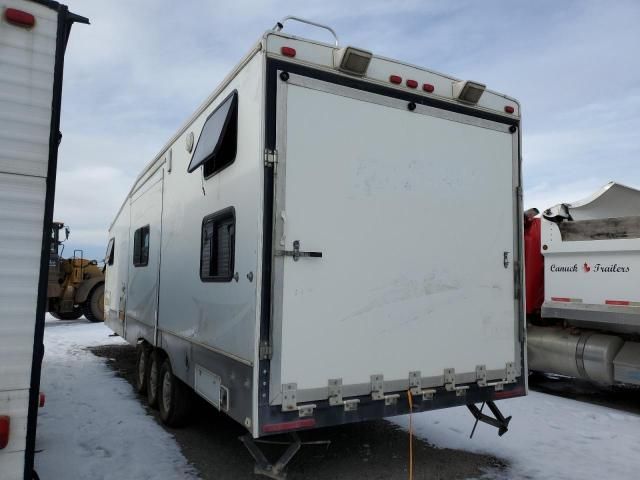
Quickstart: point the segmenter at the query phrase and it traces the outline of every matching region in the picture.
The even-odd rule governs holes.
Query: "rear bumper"
[[[570,303],[564,304],[560,302],[545,302],[542,307],[541,314],[543,318],[563,319],[568,321],[572,325],[585,328],[589,328],[621,333],[634,334],[640,334],[640,307],[634,307],[588,304]]]
[[[327,400],[314,402],[316,407],[313,411],[313,415],[306,417],[300,417],[297,411],[283,412],[281,406],[272,406],[264,405],[259,408],[259,437],[288,432],[334,426],[408,414],[410,410],[407,392],[399,392],[400,396],[394,404],[386,405],[382,400],[374,400],[369,396],[357,397],[359,401],[357,408],[352,411],[347,411],[341,406],[330,406]],[[432,400],[424,400],[420,397],[413,397],[413,405],[412,412],[416,413],[495,400],[523,396],[527,394],[524,376],[520,376],[516,383],[505,385],[503,390],[497,391],[491,387],[480,387],[476,385],[471,385],[464,395],[458,395],[453,391],[447,391],[444,387],[437,388]]]

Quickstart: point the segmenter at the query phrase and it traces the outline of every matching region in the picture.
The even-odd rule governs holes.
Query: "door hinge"
[[[311,404],[297,405],[297,383],[282,384],[282,404],[281,411],[285,412],[297,410],[299,417],[309,417],[313,416],[313,412],[316,407],[316,404]]]
[[[422,389],[422,377],[420,371],[410,371],[409,374],[409,389],[412,395],[417,398],[421,396],[423,401],[432,401],[437,390],[433,389]]]
[[[278,155],[277,150],[273,150],[265,149],[264,156],[264,163],[265,167],[271,167],[275,169],[276,166],[278,161]]]
[[[445,389],[448,391],[454,391],[456,394],[456,396],[464,396],[469,388],[469,386],[460,386],[456,385],[456,376],[454,368],[445,368],[443,377]]]
[[[259,359],[262,360],[270,360],[272,357],[273,353],[273,349],[271,344],[267,341],[263,341],[260,343],[259,350]]]

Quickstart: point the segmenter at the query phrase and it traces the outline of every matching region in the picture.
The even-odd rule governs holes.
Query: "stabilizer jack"
[[[478,422],[480,421],[497,428],[499,437],[503,435],[508,431],[508,426],[512,418],[511,416],[505,418],[493,401],[488,401],[484,403],[483,403],[480,409],[474,404],[467,405],[468,409],[476,419],[470,438],[472,438],[476,429]],[[493,413],[494,417],[492,417],[482,413],[485,403]]]

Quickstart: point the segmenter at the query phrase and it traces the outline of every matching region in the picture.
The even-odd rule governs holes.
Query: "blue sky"
[[[138,173],[267,29],[284,15],[299,15],[333,26],[342,44],[358,46],[383,55],[462,78],[477,80],[522,102],[525,206],[545,207],[586,197],[611,179],[640,189],[640,30],[640,2],[632,1],[397,1],[232,1],[183,0],[179,2],[140,0],[66,0],[72,11],[90,18],[92,25],[74,25],[67,52],[62,117],[63,140],[60,150],[55,217],[72,225],[71,248],[84,248],[87,256],[102,256],[108,227]],[[314,38],[331,40],[324,32],[299,27],[286,30]]]

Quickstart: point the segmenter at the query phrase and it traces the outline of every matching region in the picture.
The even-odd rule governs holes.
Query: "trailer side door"
[[[154,345],[157,325],[159,276],[161,256],[162,215],[164,170],[160,169],[141,185],[137,191],[132,193],[130,211],[129,249],[125,258],[129,258],[128,267],[128,280],[124,297],[120,299],[125,310],[125,336],[130,343],[142,338]]]

